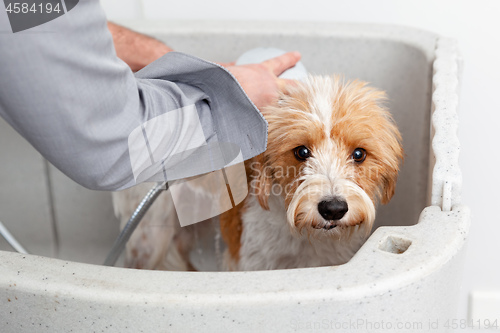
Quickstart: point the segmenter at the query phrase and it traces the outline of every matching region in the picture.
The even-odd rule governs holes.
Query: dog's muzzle
[[[342,199],[338,198],[334,198],[330,200],[321,201],[318,205],[318,211],[323,218],[327,221],[330,221],[325,224],[320,226],[321,228],[329,230],[334,228],[338,225],[334,222],[341,219],[348,211],[348,205],[346,201]]]

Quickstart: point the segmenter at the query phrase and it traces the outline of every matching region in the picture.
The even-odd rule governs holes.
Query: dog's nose
[[[321,216],[326,220],[339,220],[347,213],[348,209],[348,205],[346,201],[334,198],[333,200],[327,201],[321,201],[318,205],[318,210]]]

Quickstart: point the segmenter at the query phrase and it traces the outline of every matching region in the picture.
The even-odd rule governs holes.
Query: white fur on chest
[[[360,247],[363,241],[360,237],[354,237],[345,240],[327,236],[326,232],[320,237],[308,237],[306,232],[300,235],[293,234],[290,226],[286,220],[286,214],[284,201],[281,197],[270,195],[269,200],[270,210],[263,210],[254,196],[247,197],[247,208],[242,216],[243,230],[241,238],[240,258],[237,266],[239,270],[261,270],[295,268],[325,266],[342,264],[348,261]]]

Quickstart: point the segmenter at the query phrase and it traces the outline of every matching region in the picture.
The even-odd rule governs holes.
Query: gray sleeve
[[[116,57],[111,36],[106,25],[106,19],[97,0],[79,1],[77,6],[61,17],[42,25],[23,32],[12,33],[6,13],[0,9],[0,115],[54,165],[71,178],[85,187],[102,190],[122,189],[143,181],[171,180],[219,169],[234,159],[235,154],[247,159],[264,152],[267,141],[267,123],[229,72],[219,66],[194,57],[179,53],[169,53],[134,75],[125,63]]]

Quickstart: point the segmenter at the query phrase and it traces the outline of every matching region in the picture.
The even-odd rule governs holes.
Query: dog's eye
[[[311,151],[306,147],[304,146],[300,146],[294,149],[294,151],[295,157],[299,160],[305,160],[309,157],[311,156]]]
[[[353,160],[358,163],[359,163],[363,162],[366,158],[367,154],[365,149],[361,148],[357,148],[353,151],[352,156]]]

